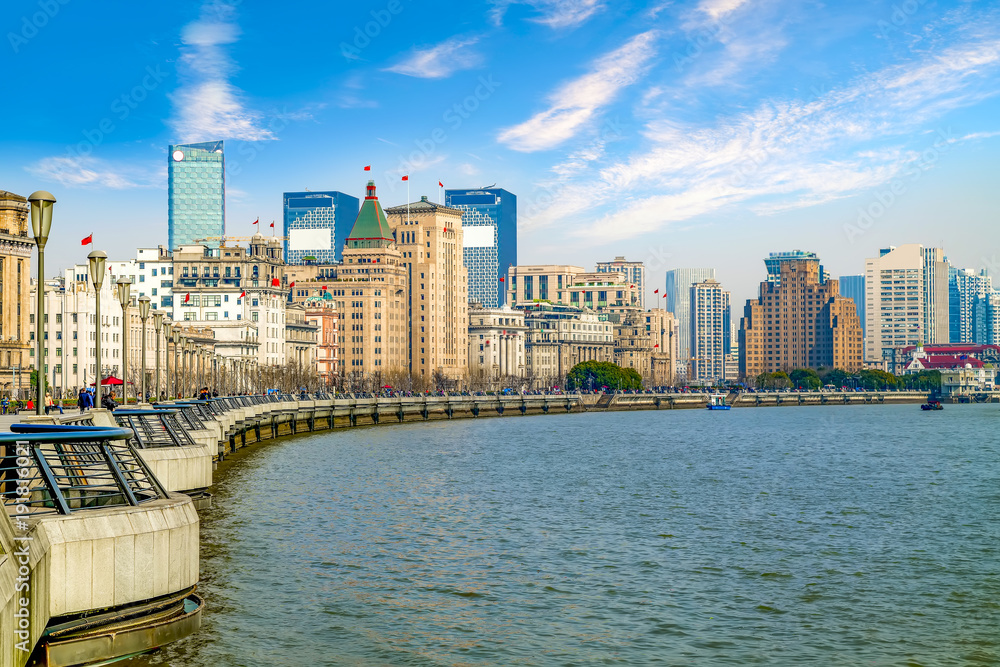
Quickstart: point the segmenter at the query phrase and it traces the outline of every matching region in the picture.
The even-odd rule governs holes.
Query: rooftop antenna
[[[487,186],[482,187],[479,189],[484,190],[495,188],[496,184],[495,182],[494,184]]]

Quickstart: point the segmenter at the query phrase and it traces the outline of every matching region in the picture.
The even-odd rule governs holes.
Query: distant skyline
[[[991,2],[852,1],[810,5],[784,0],[619,1],[600,0],[376,1],[365,6],[295,2],[258,6],[236,1],[93,5],[16,0],[8,4],[0,48],[9,82],[26,82],[1,110],[0,188],[24,195],[46,188],[58,198],[47,258],[50,275],[85,258],[80,239],[94,232],[96,245],[118,260],[167,241],[166,149],[175,143],[226,140],[227,234],[251,235],[253,219],[281,224],[283,191],[336,190],[362,197],[367,176],[374,177],[386,207],[406,203],[402,173],[410,174],[410,198],[439,200],[439,180],[449,189],[495,185],[518,195],[519,263],[564,263],[589,267],[618,255],[647,264],[647,299],[671,268],[712,267],[737,308],[756,293],[768,252],[802,249],[818,253],[831,276],[858,274],[880,247],[910,243],[941,247],[957,267],[987,269],[1000,281],[1000,99],[1000,8]]]

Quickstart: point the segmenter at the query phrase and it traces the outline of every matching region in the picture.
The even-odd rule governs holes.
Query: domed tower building
[[[408,373],[409,361],[408,333],[409,329],[407,272],[402,263],[402,255],[376,195],[375,181],[368,181],[366,195],[343,250],[343,264],[337,268],[335,276],[323,287],[331,293],[339,312],[339,351],[340,375],[349,386],[358,385],[360,380],[371,381],[373,375],[390,384],[395,376]]]

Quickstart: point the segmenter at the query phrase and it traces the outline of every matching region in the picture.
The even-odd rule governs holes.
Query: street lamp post
[[[106,252],[94,250],[88,255],[89,267],[91,280],[95,288],[96,334],[95,342],[96,346],[95,385],[95,407],[100,407],[101,403],[102,385],[103,378],[101,352],[101,319],[100,296],[104,278],[107,256]]]
[[[44,385],[46,377],[44,359],[44,250],[50,231],[54,204],[56,200],[52,194],[46,191],[36,191],[29,196],[32,231],[38,251],[38,261],[36,295],[36,341],[37,345],[36,360],[36,415],[42,415],[44,406]]]
[[[163,325],[164,313],[158,310],[153,313],[154,327],[154,333],[156,337],[155,383],[154,386],[154,394],[158,401],[160,396],[160,341]]]
[[[142,328],[141,335],[141,347],[140,354],[141,358],[140,371],[140,382],[141,392],[140,397],[137,401],[137,405],[146,401],[146,327],[149,315],[150,307],[150,297],[144,295],[139,297],[138,302],[139,314]]]
[[[128,314],[127,310],[130,299],[130,294],[131,280],[123,277],[117,281],[118,291],[118,297],[122,307],[122,362],[121,366],[122,372],[122,379],[123,402],[127,407],[128,401],[127,391],[128,351],[127,343],[128,321]]]
[[[177,327],[174,327],[172,333],[172,338],[174,345],[174,362],[173,373],[171,377],[171,397],[173,398],[177,397],[178,382],[180,373],[180,364],[179,351],[180,333]]]

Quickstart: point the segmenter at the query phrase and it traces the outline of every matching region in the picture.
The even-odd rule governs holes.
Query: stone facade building
[[[469,303],[469,376],[471,381],[483,381],[491,383],[498,383],[515,378],[523,378],[527,370],[526,363],[526,339],[527,329],[524,312],[507,307],[501,308],[487,308],[478,303]]]
[[[340,376],[350,380],[375,373],[389,375],[409,372],[409,268],[403,264],[403,254],[398,247],[377,197],[374,181],[369,181],[365,198],[343,250],[343,263],[326,285],[340,314],[339,352]]]
[[[322,386],[329,388],[336,386],[339,370],[338,342],[339,338],[339,314],[334,305],[333,299],[313,298],[305,302],[306,312],[306,321],[317,327],[317,341],[315,358],[316,370]]]
[[[398,249],[402,254],[401,264],[408,272],[408,295],[410,319],[410,370],[414,377],[430,380],[441,375],[453,381],[462,377],[468,372],[468,277],[463,261],[463,242],[462,211],[431,202],[425,196],[418,202],[391,208],[386,211],[388,223]]]
[[[768,281],[760,283],[760,297],[747,301],[740,327],[740,376],[751,380],[759,374],[803,368],[834,368],[852,372],[861,371],[863,363],[863,337],[854,301],[840,295],[838,280],[820,281],[819,258],[784,261],[780,268],[780,283]]]
[[[285,319],[285,354],[286,362],[306,373],[311,373],[315,366],[318,338],[318,326],[307,319],[306,309],[304,305],[294,305],[286,308]]]
[[[527,332],[526,348],[527,374],[531,388],[562,387],[567,373],[578,363],[586,361],[613,361],[615,345],[613,325],[595,312],[563,305],[541,303],[523,307]]]
[[[30,382],[29,366],[33,363],[29,355],[29,303],[31,254],[35,243],[29,234],[29,205],[25,197],[0,190],[0,396],[27,398]]]

